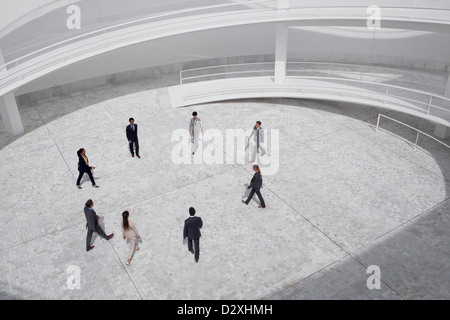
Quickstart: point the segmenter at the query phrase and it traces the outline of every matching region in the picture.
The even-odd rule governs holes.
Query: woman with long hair
[[[259,208],[265,208],[265,203],[260,191],[262,187],[262,175],[260,169],[258,165],[253,165],[253,169],[255,173],[247,189],[251,189],[250,195],[246,201],[242,200],[242,203],[248,204],[251,200],[255,193],[256,193],[259,199],[260,203]]]
[[[129,212],[125,210],[122,214],[123,219],[122,224],[123,239],[124,239],[128,238],[130,242],[130,247],[126,263],[128,265],[130,265],[131,259],[133,254],[135,250],[139,251],[140,248],[136,245],[136,240],[141,238],[133,222],[129,220]]]
[[[77,180],[76,185],[78,189],[82,189],[80,183],[84,173],[87,173],[91,181],[93,187],[98,188],[98,187],[95,182],[94,178],[92,174],[91,169],[95,169],[96,168],[92,166],[89,166],[89,162],[86,153],[85,149],[82,148],[77,151],[78,159],[79,159],[78,163],[78,167],[79,175]]]

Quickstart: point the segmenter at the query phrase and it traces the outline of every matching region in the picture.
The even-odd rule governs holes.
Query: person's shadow
[[[86,182],[92,183],[91,182],[89,176],[87,173],[85,173],[80,181],[80,186],[84,184]],[[92,169],[91,172],[93,177],[96,182],[101,179],[102,178],[100,178],[94,174],[95,170],[96,169]]]
[[[142,241],[142,236],[139,238],[136,237],[136,244],[132,255],[130,261],[133,260],[134,256],[138,250],[136,249],[141,247],[139,246],[142,244],[143,240]],[[126,243],[128,246],[129,248],[130,244],[130,241],[127,237],[126,239]]]
[[[249,196],[251,192],[251,189],[246,189],[243,196],[242,197],[243,199],[242,200],[246,201]],[[257,198],[257,196],[254,196],[251,201],[255,201],[258,205],[262,205],[261,204]],[[245,187],[247,188],[249,185],[249,183],[244,184]]]
[[[106,233],[104,218],[103,216],[100,216],[100,219],[98,219],[98,223],[101,229],[108,235],[107,231]],[[94,232],[92,238],[91,243],[91,247],[95,241],[99,236],[97,232]],[[104,240],[106,240],[105,238]]]

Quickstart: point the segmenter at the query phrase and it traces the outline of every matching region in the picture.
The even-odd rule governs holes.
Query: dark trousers
[[[188,239],[188,249],[191,253],[194,250],[195,254],[195,260],[199,260],[199,255],[200,251],[199,246],[199,239]],[[195,249],[193,249],[193,241],[194,243],[194,247]]]
[[[136,155],[139,155],[139,144],[138,140],[134,140],[133,142],[133,139],[131,143],[129,143],[129,147],[131,154],[134,154],[134,148],[135,150]],[[133,149],[133,145],[134,143],[134,147]]]
[[[265,208],[265,203],[260,191],[260,189],[252,189],[248,198],[245,203],[248,205],[248,204],[251,200],[255,193],[256,193],[259,199],[260,203],[263,208]]]
[[[96,232],[103,238],[107,240],[109,240],[109,238],[100,226],[99,227],[98,225],[96,230],[88,230],[86,244],[86,250],[89,251],[90,249],[92,238],[93,233]]]
[[[87,173],[91,181],[92,185],[95,185],[95,181],[92,174],[91,170],[89,170],[85,172],[82,171],[79,171],[79,174],[76,185],[80,185],[81,180],[84,174],[85,173]]]

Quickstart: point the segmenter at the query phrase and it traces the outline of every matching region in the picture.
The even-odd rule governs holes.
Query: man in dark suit
[[[193,255],[195,252],[195,262],[198,263],[200,250],[199,247],[199,240],[201,236],[200,230],[203,225],[202,219],[195,216],[196,210],[192,207],[189,208],[190,217],[185,220],[183,235],[183,238],[188,240],[188,249]],[[194,251],[192,242],[194,242],[195,251]]]
[[[140,158],[139,151],[139,146],[137,130],[137,124],[134,123],[134,119],[130,117],[129,122],[130,123],[126,128],[126,133],[127,139],[129,143],[129,146],[132,157],[134,157],[134,150],[135,148],[136,155],[139,159]],[[133,145],[134,143],[134,147],[133,149]]]
[[[96,213],[93,208],[94,203],[90,198],[86,203],[85,205],[84,212],[86,218],[87,224],[86,226],[88,230],[87,236],[86,247],[86,251],[88,251],[94,248],[94,246],[91,246],[91,243],[93,232],[97,232],[101,237],[107,240],[110,240],[114,235],[114,233],[107,235],[106,234],[101,227],[98,222],[99,217]]]

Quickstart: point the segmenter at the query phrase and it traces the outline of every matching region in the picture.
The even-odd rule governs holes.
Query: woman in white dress
[[[128,220],[129,216],[129,212],[125,210],[122,214],[123,219],[122,226],[123,238],[124,240],[128,238],[130,242],[130,247],[128,255],[126,264],[130,266],[131,259],[133,254],[136,249],[137,252],[140,248],[136,245],[136,240],[141,238],[133,222]]]

